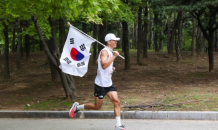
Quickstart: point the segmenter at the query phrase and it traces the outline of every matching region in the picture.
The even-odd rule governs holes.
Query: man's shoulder
[[[101,54],[105,55],[109,55],[107,50],[106,49],[102,49]]]

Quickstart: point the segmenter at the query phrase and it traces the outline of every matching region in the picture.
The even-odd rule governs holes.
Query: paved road
[[[0,130],[113,130],[114,128],[115,123],[115,119],[13,119],[1,118],[0,121]],[[124,119],[126,120],[122,120],[122,124],[125,124],[128,130],[218,130],[218,122],[216,121],[210,121],[182,120],[140,120]]]

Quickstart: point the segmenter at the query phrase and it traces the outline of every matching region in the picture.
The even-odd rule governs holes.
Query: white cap
[[[120,39],[121,38],[117,38],[114,34],[110,33],[106,35],[105,38],[105,42],[109,41],[110,40],[114,40],[119,41]]]

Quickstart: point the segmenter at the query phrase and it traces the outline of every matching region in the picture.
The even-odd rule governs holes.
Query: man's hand
[[[117,51],[113,51],[113,56],[117,57],[119,54],[119,52]]]

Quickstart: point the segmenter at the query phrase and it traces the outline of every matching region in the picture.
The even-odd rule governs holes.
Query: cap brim
[[[114,38],[116,39],[111,39],[113,40],[120,41],[120,38]]]

